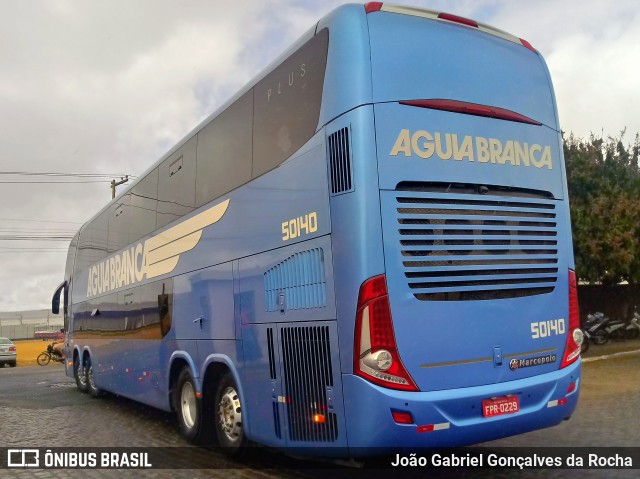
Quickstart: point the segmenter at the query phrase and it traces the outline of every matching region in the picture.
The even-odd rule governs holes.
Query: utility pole
[[[115,197],[116,187],[125,183],[128,182],[128,175],[124,175],[126,176],[124,178],[120,177],[120,181],[116,182],[116,179],[111,181],[112,199],[116,198]]]

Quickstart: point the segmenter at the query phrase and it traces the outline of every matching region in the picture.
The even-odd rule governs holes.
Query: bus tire
[[[88,389],[85,370],[83,365],[81,364],[79,356],[74,357],[74,377],[77,387],[81,392],[86,393]]]
[[[173,403],[175,406],[177,419],[179,424],[180,431],[184,438],[192,443],[201,445],[209,443],[211,424],[208,419],[211,415],[206,413],[211,409],[207,407],[206,398],[198,398],[196,394],[196,384],[192,374],[190,368],[184,366],[179,375],[173,392],[174,394]]]
[[[242,419],[242,406],[236,383],[231,373],[227,371],[218,383],[216,390],[214,406],[215,410],[215,428],[219,446],[220,446],[225,454],[234,457],[238,457],[244,453],[246,449],[247,441],[243,428]]]
[[[93,368],[90,356],[87,361],[87,364],[85,368],[86,377],[87,391],[91,397],[96,398],[103,397],[104,391],[96,386],[95,381]]]

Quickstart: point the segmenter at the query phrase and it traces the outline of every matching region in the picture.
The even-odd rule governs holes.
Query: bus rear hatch
[[[378,12],[369,14],[376,134],[387,284],[398,354],[420,391],[429,391],[497,383],[557,370],[562,363],[569,326],[569,268],[572,263],[568,210],[566,205],[563,166],[553,95],[546,68],[539,55],[524,45],[462,24],[402,14]]]

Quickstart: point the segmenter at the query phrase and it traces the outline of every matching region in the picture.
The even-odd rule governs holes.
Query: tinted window
[[[67,256],[66,264],[65,269],[65,279],[69,280],[73,272],[76,252],[78,244],[79,238],[79,233],[77,233],[72,240],[70,244]]]
[[[256,177],[276,167],[308,141],[316,131],[320,111],[328,48],[328,29],[323,29],[254,87],[254,100],[253,177]]]
[[[107,249],[108,225],[108,209],[89,223],[81,230],[79,241],[77,258],[75,266],[76,271],[88,268],[87,267],[100,261],[106,257],[108,253]]]
[[[156,229],[157,192],[158,190],[158,168],[156,168],[134,186],[130,194],[129,243],[132,243],[152,232]]]
[[[197,139],[196,135],[160,164],[158,174],[158,199],[156,228],[159,228],[193,210],[195,202],[196,151]]]
[[[127,194],[113,202],[109,209],[108,249],[110,253],[117,251],[125,247],[129,243],[130,203],[130,195]]]
[[[230,106],[198,133],[197,158],[196,199],[196,206],[201,206],[251,180],[253,92],[249,91]]]

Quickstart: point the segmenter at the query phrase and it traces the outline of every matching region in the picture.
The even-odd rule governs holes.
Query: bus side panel
[[[239,300],[244,360],[242,378],[246,404],[248,433],[252,439],[274,446],[308,445],[309,441],[337,446],[346,444],[346,437],[342,425],[339,351],[338,347],[330,236],[318,238],[239,260],[240,282]],[[331,410],[324,416],[326,426],[304,422],[325,411],[319,405],[324,405]]]
[[[335,120],[326,127],[327,137],[345,130],[349,132],[349,152],[353,190],[333,195],[330,199],[332,226],[332,240],[337,312],[343,373],[351,373],[353,368],[353,341],[356,307],[360,285],[367,279],[385,272],[378,188],[378,172],[374,166],[376,157],[373,106],[363,106],[352,111]]]
[[[210,267],[174,278],[174,298],[173,325],[176,339],[212,340],[217,339],[235,339],[234,320],[233,284],[232,263],[228,262],[220,265]]]

